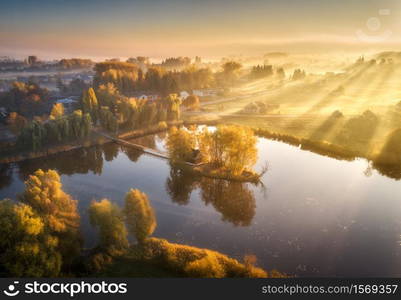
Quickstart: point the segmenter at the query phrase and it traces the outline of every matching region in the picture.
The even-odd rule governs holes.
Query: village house
[[[78,101],[75,96],[71,96],[71,97],[60,99],[55,102],[63,104],[64,108],[66,114],[72,113],[76,107]]]
[[[189,96],[191,95],[189,93],[185,91],[181,91],[179,95],[179,96],[181,99],[185,99]]]

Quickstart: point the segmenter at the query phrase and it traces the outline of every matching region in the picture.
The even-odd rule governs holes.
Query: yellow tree
[[[43,216],[50,229],[55,232],[64,232],[70,230],[70,229],[77,230],[79,226],[79,215],[77,211],[77,201],[73,199],[69,194],[65,193],[62,189],[62,185],[58,173],[54,170],[42,171],[44,170],[38,169],[32,176],[31,174],[25,184],[26,186],[24,191],[20,198],[25,203],[30,205],[39,215]]]
[[[136,237],[138,242],[142,242],[153,233],[157,225],[156,218],[153,209],[150,204],[148,198],[146,194],[137,189],[132,189],[125,195],[125,206],[124,211],[129,232]]]
[[[196,143],[195,136],[183,128],[179,128],[173,127],[169,132],[166,145],[168,150],[169,156],[172,162],[174,163],[182,161],[188,161],[192,158],[192,153]]]
[[[20,196],[21,202],[30,205],[35,212],[43,219],[46,230],[59,239],[58,248],[62,254],[64,263],[67,269],[76,255],[79,255],[81,246],[81,237],[79,229],[80,219],[77,209],[77,202],[68,194],[63,191],[60,177],[55,170],[44,171],[40,169],[30,176],[25,183],[25,190]]]
[[[128,247],[127,232],[125,225],[123,221],[123,216],[119,207],[111,202],[107,199],[103,199],[98,202],[95,201],[90,204],[89,211],[90,223],[99,229],[100,237],[100,248],[101,248],[111,255],[119,255]]]
[[[186,97],[183,102],[182,104],[189,110],[195,110],[199,109],[200,105],[200,103],[199,98],[195,95],[191,95],[187,97]]]
[[[225,148],[226,154],[225,165],[234,175],[238,175],[242,173],[244,169],[252,167],[256,162],[257,158],[257,151],[256,144],[257,140],[252,130],[248,128],[237,126],[224,126],[220,128],[223,143],[227,146]]]
[[[52,108],[50,115],[50,119],[54,119],[52,120],[62,117],[64,114],[64,105],[61,103],[55,103]]]
[[[205,128],[199,137],[199,144],[201,152],[206,161],[218,168],[225,168],[235,175],[238,175],[242,173],[244,169],[252,167],[256,162],[257,158],[257,151],[256,144],[257,140],[252,130],[244,127],[223,125],[218,127],[213,133],[206,129]]]
[[[28,205],[22,203],[16,204],[9,200],[2,200],[0,203],[0,233],[1,237],[0,244],[0,262],[4,268],[8,271],[10,276],[25,277],[43,277],[41,276],[53,277],[59,274],[61,266],[61,256],[57,249],[58,239],[47,232],[43,219]]]

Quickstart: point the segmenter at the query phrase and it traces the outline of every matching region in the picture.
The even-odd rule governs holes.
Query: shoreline
[[[114,142],[114,141],[105,137],[94,129],[93,128],[90,138],[83,140],[78,140],[61,145],[54,145],[42,150],[43,151],[31,152],[21,151],[14,155],[6,155],[0,158],[0,164],[14,163],[32,159],[35,159],[82,148],[86,148],[98,145]],[[144,129],[131,130],[119,133],[113,137],[124,139],[138,138],[152,134],[154,134],[165,131],[174,126],[203,125],[216,125],[216,121],[207,121],[203,122],[195,121],[185,121],[181,120],[179,121],[168,122],[166,128],[161,128],[157,125]],[[16,149],[9,148],[10,153]],[[114,135],[110,134],[108,135],[112,136]]]

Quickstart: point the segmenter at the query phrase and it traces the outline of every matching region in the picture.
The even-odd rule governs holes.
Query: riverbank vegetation
[[[97,230],[99,234],[98,245],[89,251],[82,252],[83,239],[80,230],[80,218],[77,208],[77,201],[63,191],[59,175],[55,170],[44,171],[38,170],[25,181],[25,189],[20,195],[17,202],[5,199],[0,202],[0,229],[2,236],[0,262],[1,273],[6,276],[31,277],[86,276],[97,276],[179,277],[287,277],[276,270],[268,273],[254,265],[256,261],[253,256],[246,256],[243,263],[215,251],[171,243],[162,239],[151,237],[156,227],[156,216],[146,194],[138,190],[131,189],[126,195],[124,209],[106,199],[92,202],[88,210],[90,222]]]

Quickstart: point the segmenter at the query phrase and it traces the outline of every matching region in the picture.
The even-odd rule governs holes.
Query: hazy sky
[[[106,0],[0,0],[0,55],[22,56],[30,53],[48,57],[75,56],[122,57],[144,55],[155,57],[186,55],[192,56],[199,55],[210,57],[233,54],[257,54],[272,51],[289,51],[293,52],[341,50],[345,51],[365,49],[397,49],[401,44],[401,1],[397,0],[207,0],[200,1],[180,0]]]

